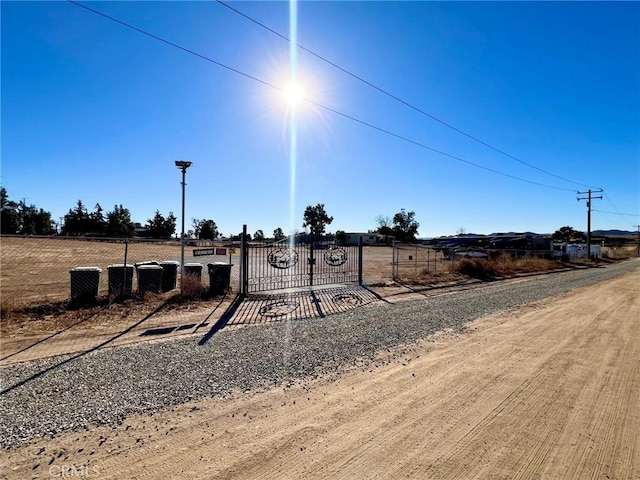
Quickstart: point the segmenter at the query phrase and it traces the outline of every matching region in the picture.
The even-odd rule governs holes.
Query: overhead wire
[[[605,211],[604,210],[592,209],[592,211],[597,212],[608,214],[624,216],[639,217],[640,217],[640,214],[634,214],[617,212]]]
[[[429,118],[458,133],[500,154],[538,171],[548,175],[573,184],[589,188],[590,186],[567,178],[556,174],[525,161],[498,148],[476,137],[429,113],[407,101],[402,99],[383,88],[378,86],[371,82],[315,52],[297,43],[297,47],[324,62],[396,101]],[[221,0],[215,0],[221,5],[238,14],[257,25],[263,28],[286,41],[291,42],[289,38]]]
[[[564,191],[574,192],[576,190],[542,183],[527,179],[484,166],[426,145],[422,143],[370,123],[321,104],[312,100],[305,98],[304,101],[315,106],[367,127],[412,144],[435,153],[502,176],[542,187]],[[227,70],[274,89],[280,92],[284,92],[284,89],[252,75],[248,74],[230,66],[168,40],[95,9],[87,6],[74,0],[67,0],[67,2],[84,9],[151,38],[216,65]]]
[[[603,194],[607,200],[616,211],[616,212],[620,213],[619,212],[618,208],[614,205],[610,198],[605,191]]]

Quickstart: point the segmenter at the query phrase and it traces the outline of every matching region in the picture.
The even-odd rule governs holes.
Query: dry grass
[[[636,245],[622,245],[624,246],[612,247],[604,247],[602,250],[602,254],[603,258],[617,260],[622,260],[638,256],[638,249]]]
[[[108,272],[107,267],[111,264],[124,264],[125,243],[78,240],[72,240],[61,238],[2,237],[0,247],[0,290],[3,312],[25,307],[68,300],[70,295],[70,270],[77,267],[100,267],[102,271],[98,293],[99,297],[108,297]],[[177,242],[167,243],[149,243],[138,242],[127,245],[127,264],[146,261],[180,260],[180,246]]]
[[[115,298],[108,293],[108,265],[113,264],[122,264],[124,260],[125,243],[91,241],[76,239],[26,237],[2,237],[0,243],[0,313],[3,325],[31,319],[35,320],[47,318],[62,325],[74,321],[75,315],[86,316],[98,308],[106,316],[122,317],[131,313],[144,314],[161,304],[167,303],[167,308],[186,308],[181,301],[188,300],[197,304],[207,300],[208,290],[202,285],[202,279],[195,276],[185,278],[183,298],[178,288],[160,295],[147,293],[142,296],[134,295],[123,298]],[[70,269],[82,266],[94,266],[102,268],[97,301],[87,305],[74,305],[70,303]],[[127,249],[127,264],[152,260],[180,260],[180,245],[176,242],[163,243],[131,242]],[[136,291],[135,270],[133,291]]]
[[[552,260],[533,258],[525,258],[515,259],[507,254],[503,254],[494,259],[489,260],[479,259],[463,259],[455,262],[453,269],[457,272],[472,278],[482,279],[500,277],[521,273],[528,273],[555,270],[562,265],[557,262]]]
[[[181,290],[181,295],[183,299],[189,299],[202,298],[206,293],[206,291],[202,284],[201,278],[195,275],[185,275],[182,281]]]

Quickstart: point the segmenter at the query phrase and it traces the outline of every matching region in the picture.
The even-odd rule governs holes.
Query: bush
[[[471,277],[471,278],[484,279],[491,277],[496,276],[496,272],[492,263],[486,260],[473,258],[469,259],[465,258],[455,263],[454,270],[464,275]]]
[[[188,298],[192,299],[195,298],[202,297],[205,291],[205,289],[201,282],[201,278],[196,275],[190,275],[186,274],[181,279],[181,296],[184,298]]]

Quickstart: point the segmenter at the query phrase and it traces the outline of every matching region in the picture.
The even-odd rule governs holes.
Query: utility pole
[[[577,192],[577,195],[589,195],[586,197],[577,197],[577,201],[583,200],[587,200],[587,256],[590,260],[591,256],[591,203],[592,199],[603,199],[602,195],[596,197],[591,194],[596,193],[600,193],[604,191],[602,189],[592,190],[590,189],[586,192]]]
[[[633,227],[638,229],[637,244],[637,254],[640,258],[640,225],[635,225],[637,226],[633,226]]]

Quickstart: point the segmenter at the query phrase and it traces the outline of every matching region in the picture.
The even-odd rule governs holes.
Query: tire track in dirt
[[[129,418],[119,427],[99,427],[14,449],[4,461],[16,469],[7,474],[8,479],[41,476],[48,460],[64,452],[59,462],[100,467],[100,478],[373,478],[458,478],[527,479],[640,478],[640,414],[637,407],[640,394],[640,297],[638,289],[640,270],[631,274],[549,300],[483,318],[470,324],[465,334],[442,333],[361,368],[284,389],[273,389],[250,396],[239,393],[229,400],[210,399],[183,405],[170,412]],[[46,448],[36,469],[34,465],[41,448]]]

